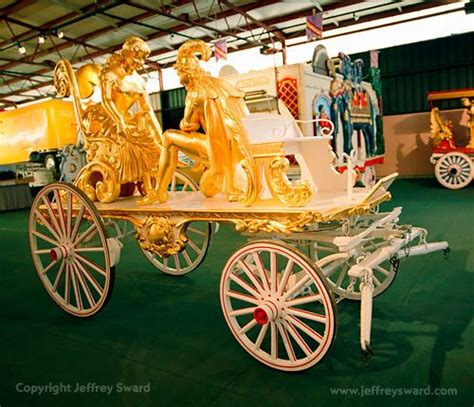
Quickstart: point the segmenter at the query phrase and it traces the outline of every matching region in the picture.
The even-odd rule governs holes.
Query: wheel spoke
[[[293,308],[290,307],[286,310],[289,315],[311,320],[319,323],[326,324],[327,320],[325,316],[320,314],[314,313],[306,310]]]
[[[229,315],[233,317],[234,317],[251,314],[253,313],[256,307],[254,306],[255,307],[240,308],[242,309],[235,310],[231,312],[230,313]]]
[[[274,361],[278,358],[278,334],[276,326],[276,324],[272,321],[271,323],[270,321],[271,339],[271,357]]]
[[[202,250],[196,246],[196,244],[191,240],[189,240],[187,244],[194,250],[196,254],[200,255],[202,254]]]
[[[258,272],[264,288],[266,292],[270,291],[270,288],[265,268],[264,267],[262,260],[258,252],[253,252],[253,256],[257,270]]]
[[[72,220],[72,194],[69,192],[67,192],[66,207],[67,205],[66,214],[66,236],[71,236]]]
[[[287,323],[287,330],[293,338],[300,348],[308,357],[311,356],[312,352],[311,348],[309,346],[296,329],[288,320]]]
[[[36,217],[40,219],[42,223],[49,231],[54,237],[57,241],[60,241],[62,239],[54,229],[52,225],[48,222],[41,212],[37,209],[36,208],[34,212]]]
[[[255,350],[259,350],[266,333],[268,329],[269,323],[262,325],[258,336],[254,345]]]
[[[76,239],[73,243],[73,247],[75,247],[79,244],[87,237],[89,237],[89,239],[93,239],[92,238],[98,231],[97,227],[95,223],[92,223],[85,232]]]
[[[345,259],[338,261],[337,260],[331,263],[325,267],[322,270],[325,277],[327,278],[331,277],[338,268],[340,266],[345,262]]]
[[[260,294],[247,283],[245,281],[235,274],[231,274],[229,278],[250,294],[257,299],[262,295]]]
[[[70,302],[69,300],[70,296],[70,265],[68,264],[66,264],[65,276],[65,280],[64,299],[65,301],[69,306]]]
[[[380,266],[376,266],[373,268],[382,274],[386,276],[387,276],[391,273],[382,267]]]
[[[78,310],[83,310],[82,300],[80,291],[79,290],[77,278],[73,265],[71,264],[70,270],[73,289],[76,301],[76,307],[80,309]]]
[[[61,264],[60,268],[57,275],[56,276],[52,289],[53,292],[56,292],[58,287],[58,285],[64,272],[66,264],[65,260],[63,260]]]
[[[188,266],[188,267],[193,265],[191,264],[193,263],[186,249],[185,248],[182,252],[183,256],[185,259]]]
[[[228,290],[226,293],[227,296],[249,303],[256,304],[254,305],[259,305],[259,301],[254,297],[234,291]]]
[[[75,260],[74,259],[74,263],[76,266],[82,273],[100,296],[102,296],[103,292],[103,290],[92,275],[91,275],[89,271],[85,269],[85,268],[79,261]]]
[[[100,268],[96,265],[86,258],[77,253],[75,255],[76,259],[80,260],[82,263],[87,265],[105,277],[107,276],[107,274],[104,270]]]
[[[72,267],[78,278],[80,284],[89,304],[89,307],[94,307],[96,303],[88,286],[86,280],[85,282],[84,277],[78,268],[76,263],[72,263]]]
[[[60,226],[61,226],[62,236],[65,237],[67,236],[66,225],[64,213],[64,209],[63,209],[61,200],[59,195],[58,190],[54,190],[54,196],[56,204]]]
[[[76,248],[73,250],[77,253],[78,252],[103,252],[103,253],[107,250],[103,247],[78,247],[80,248]]]
[[[283,324],[278,323],[277,326],[285,348],[290,361],[295,362],[296,358],[293,347],[288,336],[288,334]]]
[[[181,268],[180,262],[179,258],[177,254],[174,254],[173,256],[175,263],[175,267],[177,272],[180,272]]]
[[[197,229],[193,227],[188,227],[187,230],[187,232],[191,232],[195,234],[199,235],[203,237],[206,237],[207,235],[207,233],[198,229]]]
[[[258,280],[249,266],[245,261],[246,260],[239,260],[238,263],[240,267],[248,277],[251,281],[254,286],[258,291],[261,294],[263,291],[263,287],[259,280]]]
[[[50,217],[53,224],[53,226],[61,238],[63,237],[61,233],[61,229],[57,221],[57,219],[53,212],[52,208],[48,199],[45,198],[45,196],[43,196],[41,197],[43,202],[46,207]]]
[[[176,183],[177,179],[176,175],[172,177],[172,179],[170,187],[170,191],[172,192],[176,191]]]
[[[49,253],[51,252],[51,248],[47,248],[49,249],[42,249],[34,250],[33,253],[36,254],[44,254]]]
[[[311,280],[310,276],[306,274],[305,276],[301,278],[298,282],[285,293],[284,292],[283,299],[285,300],[302,288],[304,285],[308,284]]]
[[[310,337],[317,342],[320,343],[322,342],[323,338],[320,334],[315,331],[306,324],[297,318],[290,314],[289,319],[290,320],[292,324]]]
[[[336,284],[337,287],[340,287],[343,281],[346,276],[347,272],[347,270],[344,266],[341,270],[339,275],[335,284]]]
[[[47,267],[43,269],[41,273],[44,275],[55,265],[58,263],[58,260],[55,260],[51,262]]]
[[[33,234],[43,240],[51,244],[56,247],[61,245],[60,244],[58,241],[57,241],[51,238],[36,230],[33,230],[32,233]]]
[[[75,224],[70,236],[72,242],[73,241],[76,239],[77,234],[79,230],[80,225],[82,222],[83,216],[85,211],[85,207],[81,204],[80,208],[79,209],[78,214],[76,218]]]
[[[291,259],[289,259],[285,269],[280,280],[278,292],[278,295],[281,295],[286,286],[291,272],[293,267],[294,263]]]
[[[252,328],[256,325],[257,325],[257,321],[256,320],[252,318],[247,324],[240,329],[239,333],[242,335],[249,331]]]
[[[322,299],[321,295],[308,295],[306,296],[300,297],[286,302],[286,306],[293,307],[309,303],[316,302],[320,301]]]
[[[270,282],[271,292],[276,293],[278,289],[278,267],[277,256],[275,252],[271,252],[270,255]]]

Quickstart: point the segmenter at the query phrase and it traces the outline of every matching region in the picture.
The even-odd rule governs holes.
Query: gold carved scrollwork
[[[100,161],[94,161],[84,167],[78,175],[76,185],[85,192],[89,199],[106,203],[115,201],[119,197],[120,191],[120,185],[117,181],[115,173],[111,167]]]
[[[234,223],[236,231],[241,233],[245,232],[253,234],[261,232],[270,233],[280,233],[287,234],[297,232],[302,232],[308,226],[314,223],[324,220],[319,212],[309,212],[305,212],[293,217],[288,216],[274,217],[274,219],[267,218],[262,218],[232,219],[231,221]]]
[[[312,196],[312,190],[310,184],[305,181],[300,182],[293,186],[288,180],[286,173],[289,168],[289,160],[282,156],[280,156],[273,159],[269,165],[267,179],[269,179],[269,184],[274,196],[278,198],[280,202],[287,206],[293,207],[302,206],[309,202]]]
[[[188,240],[185,234],[185,225],[176,226],[169,218],[164,217],[148,216],[142,224],[137,229],[139,237],[139,245],[146,251],[155,253],[163,257],[167,257],[178,253],[183,250]]]

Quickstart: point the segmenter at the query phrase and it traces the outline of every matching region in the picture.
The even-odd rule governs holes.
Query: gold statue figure
[[[466,97],[465,97],[461,99],[463,105],[466,109],[469,117],[470,137],[469,143],[466,146],[466,148],[474,148],[474,105],[473,101]]]
[[[167,189],[177,165],[178,149],[195,160],[197,168],[204,170],[200,182],[200,188],[205,197],[212,197],[222,191],[230,201],[239,201],[245,205],[249,205],[256,199],[256,167],[250,151],[247,135],[240,120],[248,112],[241,93],[223,80],[212,77],[200,67],[196,54],[200,54],[202,60],[207,61],[211,55],[211,48],[202,40],[191,40],[180,46],[174,67],[187,93],[184,116],[180,123],[180,130],[168,130],[163,134],[162,147],[158,174],[159,186],[158,190],[160,203],[168,199]],[[237,179],[240,171],[246,187],[242,188]],[[201,127],[204,132],[198,132]]]
[[[121,49],[110,56],[102,67],[81,67],[76,78],[69,62],[64,60],[60,61],[55,68],[55,83],[59,96],[72,95],[81,129],[84,135],[87,152],[88,164],[82,169],[75,182],[93,200],[104,202],[112,202],[122,195],[131,195],[137,183],[144,197],[139,203],[150,203],[156,200],[157,196],[153,174],[157,170],[160,156],[162,131],[149,101],[144,80],[138,73],[150,51],[145,42],[137,37],[131,37],[126,40]],[[93,85],[100,85],[102,102],[93,104],[82,102],[81,97],[91,96]]]
[[[431,125],[430,129],[434,147],[438,146],[443,140],[446,140],[451,148],[455,148],[454,142],[454,138],[452,130],[452,122],[448,120],[442,120],[440,113],[439,108],[435,107],[431,109],[430,117]]]

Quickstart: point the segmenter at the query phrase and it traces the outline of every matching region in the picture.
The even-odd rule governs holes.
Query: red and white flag
[[[216,60],[217,61],[221,59],[227,59],[227,41],[226,39],[222,39],[215,42],[214,43],[214,53]]]
[[[370,53],[370,66],[373,67],[378,68],[379,64],[378,58],[379,56],[379,52],[381,51],[375,50],[371,50]]]
[[[321,12],[314,15],[308,16],[307,15],[306,22],[306,33],[308,40],[318,39],[322,38],[323,24],[323,13]]]

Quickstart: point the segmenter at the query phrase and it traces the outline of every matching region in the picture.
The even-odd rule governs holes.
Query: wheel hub
[[[451,166],[449,170],[449,174],[452,176],[454,176],[458,175],[459,171],[458,167],[456,166]]]
[[[49,255],[51,259],[51,260],[55,262],[63,259],[64,258],[69,258],[72,252],[71,246],[67,245],[61,245],[50,250]]]
[[[253,315],[256,322],[261,325],[265,325],[269,322],[275,321],[279,316],[279,308],[276,301],[268,300],[254,310]]]

